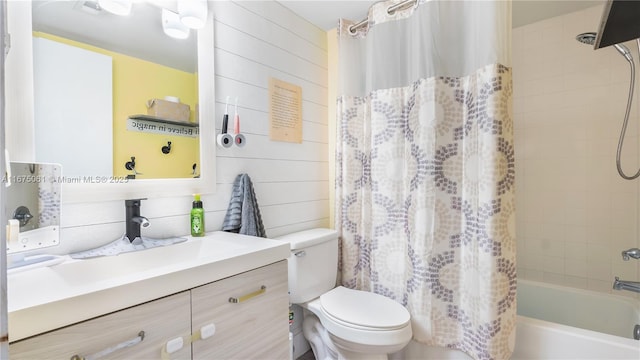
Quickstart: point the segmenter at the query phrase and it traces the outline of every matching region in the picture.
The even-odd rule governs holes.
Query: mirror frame
[[[204,28],[197,30],[197,58],[198,78],[199,128],[200,178],[150,179],[138,179],[126,181],[115,177],[109,178],[103,183],[62,183],[62,204],[69,203],[81,203],[119,200],[137,198],[145,198],[183,196],[191,195],[195,193],[206,194],[215,193],[216,185],[216,176],[215,165],[216,153],[215,142],[210,139],[215,139],[215,89],[214,50],[214,26],[212,6],[210,1],[207,22]],[[64,178],[64,166],[61,174]],[[31,32],[31,21],[28,25]],[[33,72],[32,68],[28,70]]]

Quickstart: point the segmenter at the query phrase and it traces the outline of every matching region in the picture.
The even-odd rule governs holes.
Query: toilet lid
[[[320,296],[320,301],[323,309],[326,313],[343,322],[363,327],[385,329],[394,329],[406,326],[410,319],[410,314],[402,305],[388,298],[381,295],[369,292],[350,289],[339,286]]]

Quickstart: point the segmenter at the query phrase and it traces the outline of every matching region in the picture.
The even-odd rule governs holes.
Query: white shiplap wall
[[[207,231],[219,230],[228,205],[233,181],[239,173],[247,172],[253,181],[256,194],[268,236],[272,237],[309,228],[329,225],[329,190],[327,106],[327,52],[326,33],[302,19],[275,1],[212,2],[215,19],[215,59],[216,127],[219,132],[226,97],[231,96],[231,103],[238,97],[242,131],[248,140],[244,148],[217,149],[217,194],[203,196]],[[64,253],[100,245],[116,238],[124,232],[124,201],[73,204],[62,206],[62,244],[53,252]],[[269,141],[268,82],[270,76],[302,87],[303,105],[303,144]],[[148,199],[142,203],[142,214],[150,219],[151,226],[142,230],[144,235],[157,237],[185,235],[189,230],[190,197]],[[230,105],[229,112],[233,118],[234,107]]]
[[[326,33],[297,16],[275,1],[225,2],[214,2],[215,26],[216,110],[217,128],[219,129],[226,97],[238,97],[242,131],[248,139],[244,148],[218,149],[218,200],[215,206],[224,216],[233,181],[238,173],[247,172],[252,177],[268,235],[274,236],[309,227],[328,225],[328,189],[327,70]],[[270,76],[301,86],[303,97],[303,144],[269,141],[268,84]]]

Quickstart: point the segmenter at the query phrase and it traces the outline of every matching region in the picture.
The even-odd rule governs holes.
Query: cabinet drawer
[[[193,342],[193,359],[254,359],[258,360],[273,359],[289,359],[287,263],[285,260],[206,285],[192,290],[193,332],[200,330],[204,326],[214,324],[215,332],[211,337]],[[235,298],[238,302],[231,302],[229,298]],[[264,292],[259,291],[263,285],[265,287]]]
[[[11,359],[59,359],[70,360],[75,354],[81,358],[103,353],[100,359],[160,359],[163,347],[169,339],[191,334],[190,313],[190,295],[187,291],[103,316],[10,344],[9,349]],[[189,359],[192,354],[188,345],[171,355],[171,359]],[[144,330],[144,337],[142,341],[133,345],[137,341],[139,332]],[[105,355],[105,350],[119,348]],[[130,345],[125,347],[117,346],[125,344]]]

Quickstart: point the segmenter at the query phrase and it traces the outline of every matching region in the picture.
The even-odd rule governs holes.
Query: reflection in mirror
[[[100,9],[96,1],[34,1],[32,9],[33,25],[35,150],[35,161],[60,163],[65,168],[65,176],[80,180],[107,177],[134,179],[191,178],[200,175],[192,169],[200,169],[198,106],[197,33],[191,29],[188,39],[173,39],[162,31],[161,8],[148,2],[135,2],[129,16],[118,16]],[[160,149],[170,141],[173,151],[164,154]],[[135,157],[135,168],[127,166]]]
[[[210,139],[215,138],[214,108],[215,104],[214,65],[214,34],[213,13],[209,11],[205,27],[196,31],[191,29],[188,41],[197,42],[196,50],[184,50],[182,43],[176,43],[172,46],[159,48],[166,50],[158,57],[168,59],[178,54],[197,54],[197,60],[193,59],[197,77],[197,104],[194,100],[190,116],[197,121],[198,138],[194,138],[199,145],[195,160],[161,167],[183,173],[186,165],[188,174],[183,177],[166,178],[159,175],[152,179],[154,168],[142,151],[152,151],[152,155],[161,157],[162,165],[177,158],[185,149],[184,144],[170,136],[161,136],[157,134],[143,134],[154,139],[151,147],[141,141],[125,140],[123,154],[115,154],[122,147],[116,145],[113,139],[105,142],[113,149],[112,175],[98,176],[93,174],[72,176],[73,172],[65,170],[62,186],[62,204],[112,201],[125,199],[188,196],[194,193],[209,194],[215,192],[215,144],[211,141],[199,141],[200,137]],[[87,131],[81,131],[81,126],[87,125],[98,114],[94,111],[84,114],[73,127],[67,129],[74,139],[64,137],[56,138],[50,148],[35,143],[33,97],[40,87],[34,84],[33,67],[22,65],[33,63],[33,21],[40,23],[38,14],[42,6],[53,10],[55,3],[82,5],[91,1],[31,1],[27,2],[14,2],[8,9],[8,21],[13,27],[11,52],[14,60],[10,67],[11,78],[7,86],[7,95],[15,106],[12,116],[6,119],[6,130],[10,136],[7,146],[11,157],[26,162],[35,162],[35,148],[40,147],[45,152],[53,147],[67,147],[73,149],[75,158],[83,154],[91,154],[97,146],[93,144],[76,146],[75,140],[84,138]],[[133,29],[128,26],[127,17],[121,17],[117,25],[100,31],[107,37],[121,29],[141,49],[158,48],[152,40],[144,41],[138,36],[153,34],[164,37],[161,24],[150,25],[144,29]],[[113,113],[112,124],[127,126],[129,115],[147,114],[146,102],[152,98],[163,99],[167,96],[176,97],[183,103],[189,101],[186,97],[166,90],[159,94],[147,95],[138,103],[139,108],[127,111],[122,118]],[[124,167],[135,158],[135,166],[136,180],[123,179],[115,170],[122,171],[129,176],[134,172]],[[141,13],[140,7],[149,6],[149,2],[134,2],[132,12]],[[83,31],[87,24],[79,20],[65,22]],[[74,101],[72,107],[64,111],[64,116],[76,113],[78,101]],[[169,142],[173,143],[170,154],[162,153],[161,148]],[[51,11],[44,14],[51,19],[57,19],[63,15]],[[38,33],[54,33],[48,26],[37,28]],[[170,4],[176,5],[174,1],[153,0],[153,3]],[[84,83],[80,87],[88,91],[93,85]],[[112,96],[113,107],[122,100]],[[61,34],[52,36],[70,38],[71,34]],[[112,93],[119,86],[112,80]],[[113,52],[125,53],[124,49],[114,48]],[[133,70],[129,77],[136,79],[137,73]],[[83,167],[88,167],[91,160],[83,161]],[[73,39],[72,41],[87,43],[85,39]],[[88,23],[96,24],[99,20],[93,19]],[[141,87],[134,84],[129,90]],[[138,54],[125,55],[140,58]],[[114,39],[113,43],[117,43],[123,39]],[[158,59],[148,61],[159,64]],[[91,127],[91,132],[96,132],[96,127]],[[51,162],[61,163],[52,158]],[[164,81],[165,86],[172,81]],[[112,125],[111,132],[116,132]]]
[[[30,163],[10,162],[10,170],[7,174],[4,182],[7,187],[6,193],[5,210],[9,220],[7,227],[7,253],[15,253],[57,245],[59,240],[61,185],[61,166],[56,164]]]

